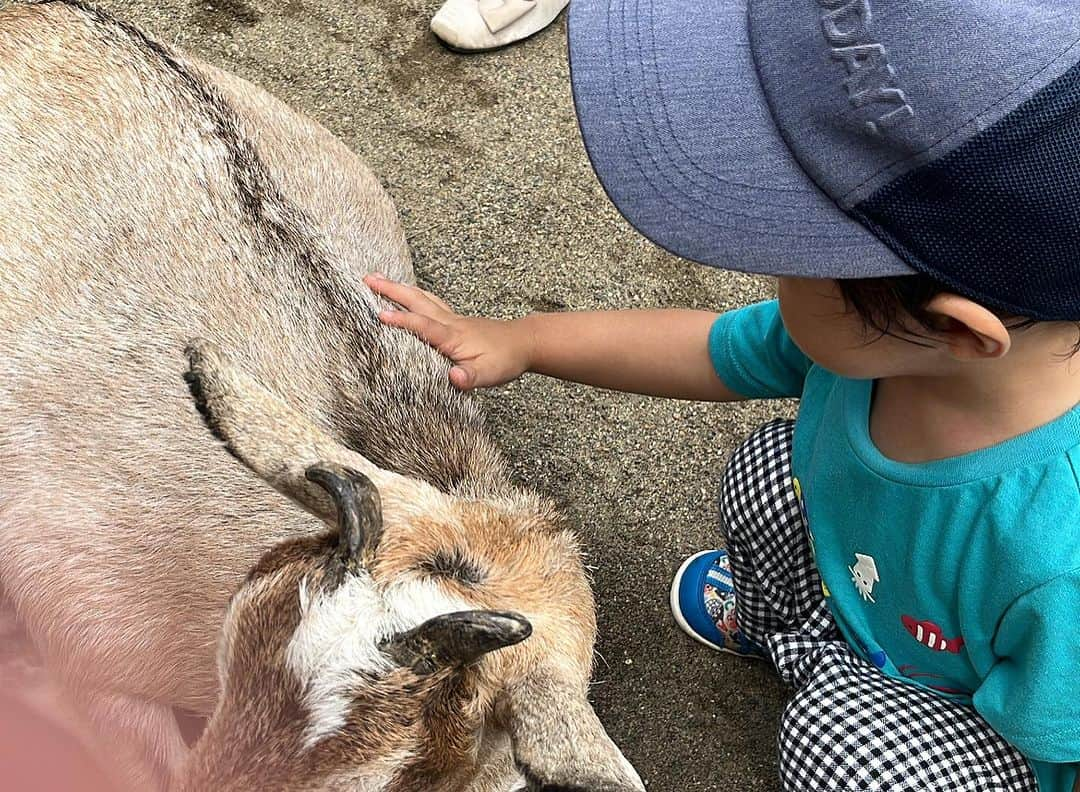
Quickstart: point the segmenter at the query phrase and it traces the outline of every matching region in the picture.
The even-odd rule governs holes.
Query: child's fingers
[[[412,333],[428,344],[440,350],[445,346],[450,339],[450,329],[445,325],[425,315],[408,311],[382,311],[379,315],[380,321],[388,325],[404,329]]]
[[[365,283],[376,293],[397,303],[411,312],[438,316],[445,312],[450,312],[448,307],[442,301],[419,288],[387,279],[378,275],[372,274],[364,277]]]
[[[370,274],[364,277],[364,281],[372,291],[397,303],[411,311],[421,298],[419,290],[408,285],[391,280],[377,274]]]
[[[456,365],[450,369],[449,376],[451,383],[460,390],[470,390],[475,386],[476,376],[474,371],[467,366]]]
[[[432,293],[424,291],[424,294],[434,303],[448,313],[452,314],[457,313],[446,302],[436,295]]]
[[[436,309],[442,312],[442,316],[449,315],[454,316],[456,313],[446,302],[436,295],[418,287],[407,287],[418,293],[425,299]]]
[[[520,375],[520,371],[512,371],[486,357],[471,358],[466,362],[456,362],[450,371],[450,380],[453,385],[462,390],[468,390],[492,387],[502,385]]]

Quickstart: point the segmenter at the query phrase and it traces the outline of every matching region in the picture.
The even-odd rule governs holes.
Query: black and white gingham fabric
[[[733,453],[725,474],[721,498],[721,516],[734,580],[738,623],[747,636],[768,648],[781,677],[797,690],[782,715],[779,737],[780,772],[783,788],[792,792],[823,792],[827,790],[870,790],[888,792],[1036,792],[1037,786],[1031,767],[1020,753],[1003,740],[973,709],[885,675],[852,652],[838,632],[827,607],[798,500],[793,489],[790,463],[793,421],[779,419],[761,427]]]

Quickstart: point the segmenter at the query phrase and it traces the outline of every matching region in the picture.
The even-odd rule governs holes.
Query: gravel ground
[[[426,28],[436,0],[159,0],[104,0],[103,7],[184,49],[259,84],[332,130],[379,173],[399,206],[414,253],[419,280],[465,311],[506,317],[541,310],[668,306],[730,308],[768,295],[768,282],[696,266],[661,251],[634,232],[610,205],[588,164],[571,104],[564,19],[530,40],[498,52],[464,57],[443,49]],[[588,547],[601,617],[594,699],[603,722],[654,792],[776,789],[774,734],[785,692],[765,665],[719,655],[690,642],[670,621],[667,603],[669,578],[685,554],[716,543],[716,485],[726,457],[741,438],[778,410],[774,405],[711,406],[613,394],[533,377],[485,395],[494,431],[516,464],[519,478],[560,501]]]

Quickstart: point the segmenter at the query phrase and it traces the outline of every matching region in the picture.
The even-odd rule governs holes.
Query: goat
[[[131,26],[75,1],[10,6],[0,16],[0,590],[57,688],[126,787],[141,790],[362,790],[366,792],[503,792],[513,787],[621,792],[644,788],[586,700],[596,630],[594,605],[576,540],[547,502],[513,483],[475,402],[449,385],[446,362],[415,338],[379,325],[380,302],[360,280],[376,269],[399,281],[414,279],[408,249],[392,203],[369,170],[329,133],[250,84],[166,47]],[[176,708],[210,718],[202,737],[189,750],[177,725]]]

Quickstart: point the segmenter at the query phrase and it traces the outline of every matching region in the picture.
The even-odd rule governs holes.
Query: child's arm
[[[364,280],[372,290],[401,305],[404,310],[384,312],[380,317],[384,323],[411,331],[455,363],[449,377],[455,386],[465,389],[503,384],[529,371],[604,388],[672,398],[719,401],[743,400],[719,379],[710,360],[708,348],[709,331],[718,314],[704,311],[669,310],[536,314],[517,320],[503,321],[458,316],[444,302],[420,289],[371,275]]]

